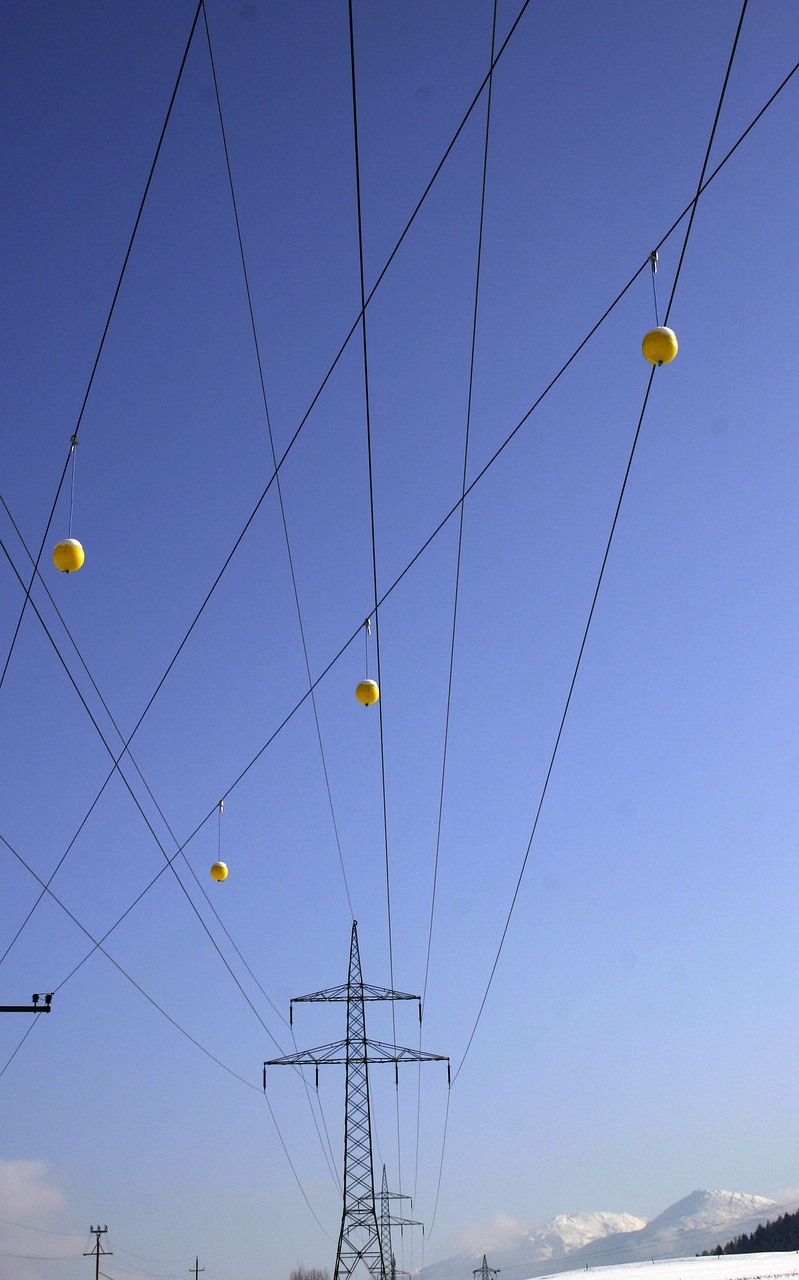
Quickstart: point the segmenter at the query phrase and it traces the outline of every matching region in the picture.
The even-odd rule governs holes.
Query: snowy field
[[[790,1251],[704,1257],[689,1257],[602,1267],[583,1268],[579,1271],[557,1273],[557,1280],[571,1280],[589,1271],[603,1280],[780,1280],[799,1276],[799,1251]]]

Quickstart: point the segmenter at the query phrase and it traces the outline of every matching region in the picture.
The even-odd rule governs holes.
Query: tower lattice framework
[[[376,1207],[371,1132],[368,1067],[372,1064],[402,1062],[447,1061],[449,1077],[449,1059],[444,1056],[369,1039],[366,1035],[365,1001],[419,1000],[420,997],[363,983],[357,935],[357,922],[353,920],[347,983],[295,998],[290,1003],[290,1020],[293,1024],[293,1004],[303,1002],[347,1002],[347,1034],[344,1040],[264,1062],[264,1087],[267,1065],[307,1065],[318,1066],[338,1064],[345,1065],[345,1119],[343,1207],[333,1280],[348,1280],[361,1261],[375,1280],[388,1280],[392,1258],[385,1258]]]
[[[421,1226],[424,1233],[424,1227],[421,1222],[395,1215],[391,1211],[391,1201],[412,1199],[408,1196],[389,1191],[386,1168],[384,1164],[382,1172],[382,1182],[380,1196],[380,1226],[382,1250],[386,1268],[386,1280],[396,1280],[397,1275],[408,1275],[409,1273],[397,1270],[392,1244],[391,1226],[399,1226],[401,1231],[404,1227]]]
[[[495,1280],[499,1273],[499,1269],[487,1267],[486,1255],[483,1255],[482,1266],[472,1271],[474,1280]]]

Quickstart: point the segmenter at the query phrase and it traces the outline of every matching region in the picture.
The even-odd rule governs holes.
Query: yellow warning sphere
[[[224,862],[220,861],[214,863],[209,871],[212,879],[218,882],[224,881],[228,875],[228,867]]]
[[[370,706],[377,702],[379,698],[379,688],[376,682],[370,679],[364,679],[356,686],[356,699],[364,706]]]
[[[674,359],[678,351],[678,343],[676,335],[672,329],[664,326],[660,326],[646,333],[642,343],[642,350],[645,357],[651,364],[658,365],[667,364]]]
[[[84,550],[79,540],[68,538],[56,544],[53,553],[53,562],[60,571],[68,573],[74,572],[80,569],[84,562],[85,556]]]

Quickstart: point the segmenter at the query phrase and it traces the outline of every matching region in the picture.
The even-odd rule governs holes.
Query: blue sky
[[[426,1223],[424,1261],[454,1251],[465,1228],[501,1213],[529,1222],[590,1208],[653,1214],[697,1185],[771,1194],[797,1181],[789,1046],[799,1021],[791,946],[797,897],[796,459],[796,83],[792,80],[700,200],[670,318],[681,342],[677,361],[656,373],[591,631],[505,947],[475,1037],[466,1051],[528,843],[649,376],[639,343],[655,317],[646,271],[466,499],[448,753],[423,1044],[457,1066],[437,1196],[448,1088],[443,1066],[403,1071],[397,1108],[392,1072],[372,1073],[377,1157]],[[99,952],[63,983],[91,947],[59,905],[43,900],[0,967],[5,1002],[65,985],[3,1074],[2,1219],[79,1237],[0,1234],[0,1277],[84,1276],[89,1262],[24,1262],[1,1253],[42,1254],[41,1238],[80,1254],[89,1222],[109,1222],[109,1275],[185,1272],[198,1252],[209,1280],[251,1273],[281,1280],[297,1262],[332,1267],[341,1206],[299,1080],[273,1069],[268,1101],[318,1225],[299,1190],[260,1090],[261,1062],[293,1047],[283,1021],[291,997],[345,980],[353,903],[366,981],[390,983],[379,715],[354,701],[365,649],[359,636],[318,684],[317,705],[341,850],[339,859],[311,707],[306,701],[236,787],[231,786],[308,689],[279,508],[272,486],[133,741],[134,767],[124,773],[169,857],[197,828],[173,874],[165,872],[107,941],[109,953],[225,1070],[194,1046]],[[69,486],[62,488],[41,564],[42,576],[122,734],[130,734],[269,480],[273,467],[201,17],[79,430],[73,530],[87,554],[79,575],[58,575],[49,554],[69,525]],[[474,478],[694,196],[740,10],[727,0],[679,1],[655,18],[637,3],[530,3],[494,71],[468,465]],[[194,14],[193,3],[74,4],[7,5],[3,45],[3,498],[34,556],[44,534]],[[360,293],[347,6],[208,2],[207,10],[276,452],[286,450],[358,314]],[[367,310],[377,588],[392,585],[461,494],[486,114],[483,94]],[[492,5],[400,1],[354,6],[365,275],[371,289],[489,68]],[[431,912],[458,531],[451,519],[379,610],[393,983],[422,993]],[[374,607],[363,358],[356,332],[281,467],[282,491],[311,670],[318,677]],[[110,758],[32,609],[27,609],[0,694],[2,837],[47,880],[106,780]],[[112,777],[52,884],[59,898],[94,937],[108,931],[164,865],[164,855],[118,775]],[[768,1],[748,9],[710,161],[720,160],[798,60],[799,11]],[[3,951],[38,897],[37,882],[4,845]],[[120,742],[40,583],[32,596],[110,745]],[[300,1006],[293,1028],[300,1048],[343,1036],[343,1009]],[[5,555],[0,573],[0,652],[6,660],[23,595]],[[341,1159],[343,1072],[327,1069],[319,1093],[334,1155]],[[685,222],[660,249],[661,316],[676,272]],[[23,578],[31,567],[5,510],[0,537]],[[2,1067],[27,1026],[9,1014],[0,1025]],[[226,884],[211,883],[220,795]],[[415,1015],[397,1007],[397,1041],[418,1044]],[[498,4],[499,44],[522,6]],[[392,1023],[378,1007],[369,1033],[390,1040]],[[419,1267],[423,1245],[404,1239],[403,1265]]]

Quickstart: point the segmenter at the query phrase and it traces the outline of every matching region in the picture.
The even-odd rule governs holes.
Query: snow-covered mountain
[[[472,1280],[472,1272],[480,1267],[485,1253],[489,1266],[507,1273],[503,1280],[512,1280],[586,1268],[690,1256],[754,1229],[759,1224],[797,1208],[797,1202],[783,1204],[761,1197],[732,1192],[696,1190],[650,1221],[627,1213],[588,1212],[575,1215],[559,1215],[542,1226],[525,1228],[510,1220],[501,1220],[480,1239],[477,1232],[470,1233],[472,1248],[425,1268],[423,1280]]]
[[[569,1254],[569,1267],[613,1264],[694,1255],[719,1243],[725,1244],[732,1236],[753,1230],[760,1222],[772,1220],[795,1205],[785,1206],[765,1198],[736,1192],[696,1190],[664,1211],[637,1231],[608,1235],[600,1241],[593,1241]]]
[[[575,1215],[560,1214],[542,1227],[530,1229],[526,1236],[529,1245],[541,1260],[563,1258],[591,1243],[613,1235],[636,1232],[646,1226],[646,1220],[627,1213],[591,1212]]]

